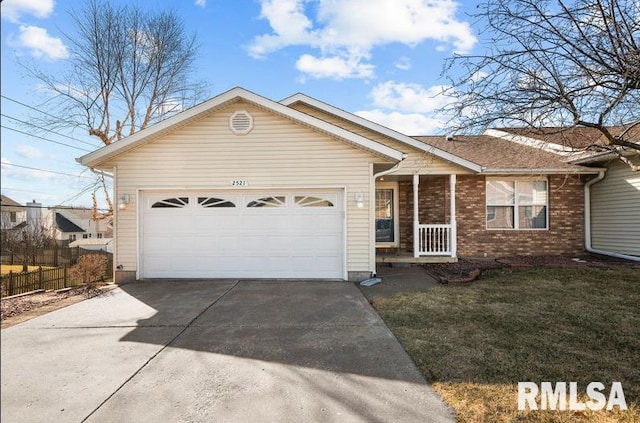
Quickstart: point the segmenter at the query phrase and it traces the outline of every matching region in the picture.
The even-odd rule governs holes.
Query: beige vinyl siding
[[[362,192],[368,202],[370,179],[370,162],[385,162],[381,158],[247,103],[238,103],[226,107],[209,116],[113,159],[106,165],[116,167],[116,198],[121,194],[130,194],[131,202],[125,211],[118,211],[116,220],[117,242],[117,263],[123,265],[125,270],[136,270],[136,230],[138,211],[136,195],[141,189],[244,189],[230,187],[230,180],[245,180],[249,182],[249,189],[335,187],[346,187],[347,211],[347,271],[370,271],[370,219],[368,206],[361,208],[356,207],[353,193]],[[253,116],[254,128],[248,135],[234,135],[229,128],[229,117],[236,110],[246,110]]]
[[[640,256],[640,172],[632,172],[630,167],[621,162],[617,161],[609,164],[605,178],[591,187],[591,218],[592,248],[629,255]],[[640,163],[637,159],[636,164]]]
[[[424,151],[419,150],[386,136],[315,108],[303,103],[296,103],[291,106],[297,110],[328,122],[357,134],[376,141],[389,147],[403,152],[407,154],[407,158],[402,162],[401,166],[395,174],[411,175],[417,172],[421,174],[439,174],[443,175],[450,174],[471,174],[472,172],[462,167],[441,159]]]

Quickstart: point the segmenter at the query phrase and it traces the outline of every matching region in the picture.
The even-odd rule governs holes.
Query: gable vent
[[[249,133],[253,128],[253,119],[251,115],[246,111],[236,111],[231,115],[229,123],[230,128],[232,132],[238,135],[243,135]]]

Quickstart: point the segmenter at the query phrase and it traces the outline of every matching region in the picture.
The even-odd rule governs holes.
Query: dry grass
[[[377,301],[374,305],[433,386],[456,411],[461,422],[563,422],[585,421],[606,422],[640,422],[640,270],[631,268],[591,268],[587,267],[559,268],[542,267],[530,269],[502,269],[489,271],[476,283],[466,286],[441,286],[424,293],[399,296]],[[609,388],[612,381],[621,381],[629,411],[589,411],[582,413],[551,411],[517,411],[517,381],[575,381],[583,393],[588,382],[599,381]]]
[[[23,265],[9,265],[3,264],[1,265],[0,266],[0,275],[5,276],[3,275],[7,275],[11,272],[18,273],[22,272]],[[38,270],[40,266],[28,266],[28,270],[29,272]],[[50,269],[54,267],[50,267],[42,266],[43,269]]]

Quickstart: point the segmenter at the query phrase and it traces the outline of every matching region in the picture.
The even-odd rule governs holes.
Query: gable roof
[[[282,105],[291,106],[298,102],[303,103],[320,110],[351,122],[362,127],[366,128],[384,135],[402,143],[417,149],[476,172],[480,172],[482,170],[479,165],[462,157],[442,149],[419,142],[414,138],[408,136],[386,127],[318,100],[301,93],[297,93],[280,101]]]
[[[635,150],[624,147],[617,151],[613,151],[606,138],[602,132],[596,128],[577,126],[566,128],[553,127],[533,128],[502,128],[488,131],[485,133],[513,142],[540,148],[565,157],[567,161],[575,164],[590,163],[612,159],[622,154],[626,156],[640,154]],[[628,130],[629,126],[613,126],[607,129],[615,136],[628,129],[625,136],[628,141],[640,145],[640,125],[636,124]]]
[[[16,209],[21,210],[25,208],[25,206],[8,197],[4,195],[0,195],[0,206],[3,210],[10,211],[15,211]]]
[[[72,222],[60,213],[55,212],[55,223],[57,228],[62,232],[85,232],[85,230]]]
[[[247,101],[304,125],[334,137],[388,159],[399,161],[404,158],[405,154],[389,147],[293,109],[284,105],[261,96],[240,87],[236,87],[211,99],[146,128],[130,136],[76,159],[79,163],[91,167],[97,166],[109,159],[145,144],[168,132],[185,125],[214,111],[226,105],[239,100]]]
[[[541,149],[512,142],[502,138],[485,134],[476,136],[457,136],[450,140],[440,136],[422,136],[414,137],[416,140],[456,155],[475,163],[482,168],[482,174],[505,174],[509,173],[534,174],[567,173],[587,174],[598,173],[597,169],[580,166],[568,163],[559,156]]]

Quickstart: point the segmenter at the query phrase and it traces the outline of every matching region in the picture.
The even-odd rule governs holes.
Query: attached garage
[[[84,165],[112,175],[117,207],[114,211],[114,279],[118,283],[157,278],[333,279],[357,281],[370,277],[375,267],[372,197],[375,185],[373,177],[374,165],[393,166],[405,158],[404,153],[368,137],[240,88],[235,88],[78,159]]]
[[[305,278],[346,279],[345,262],[345,224],[344,189],[257,190],[239,189],[235,190],[203,191],[178,190],[164,191],[147,190],[141,192],[140,278]]]

